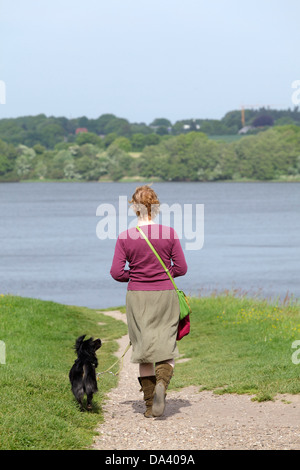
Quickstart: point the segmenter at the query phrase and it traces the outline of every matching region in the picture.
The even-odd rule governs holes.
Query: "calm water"
[[[124,305],[127,285],[113,280],[109,273],[114,250],[115,240],[100,240],[95,233],[100,217],[96,215],[97,206],[104,203],[113,203],[118,213],[119,196],[131,197],[137,184],[106,183],[14,183],[0,185],[0,292],[57,301],[61,303],[99,308]],[[288,293],[300,298],[300,183],[161,183],[153,185],[161,201],[170,204],[204,204],[204,244],[202,250],[185,251],[189,269],[187,275],[176,283],[189,294],[206,293],[216,290],[236,288],[266,297],[283,297]],[[184,248],[186,240],[181,240]]]

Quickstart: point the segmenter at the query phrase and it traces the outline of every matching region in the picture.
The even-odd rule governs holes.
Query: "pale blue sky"
[[[71,117],[85,116],[95,118],[105,113],[112,113],[135,122],[150,122],[156,117],[167,117],[173,122],[186,118],[220,118],[229,110],[240,109],[241,105],[263,105],[286,109],[293,107],[291,82],[300,78],[299,58],[300,50],[300,0],[180,0],[24,0],[0,0],[0,79],[6,83],[6,104],[0,104],[0,118],[40,114]]]

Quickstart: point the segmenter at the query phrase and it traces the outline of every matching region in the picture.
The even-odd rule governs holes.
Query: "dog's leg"
[[[92,405],[93,393],[89,393],[88,395],[87,393],[87,410],[91,411],[92,409]]]
[[[75,398],[79,404],[81,409],[82,409],[82,400],[84,396],[84,391],[83,376],[82,378],[83,372],[83,367],[79,363],[75,363],[70,372],[69,377],[70,379],[72,392]]]
[[[90,410],[92,409],[92,404],[93,394],[97,392],[97,385],[95,369],[91,364],[89,364],[84,366],[84,386],[85,392],[87,396],[87,409]]]
[[[82,382],[78,381],[79,382],[73,383],[72,390],[73,393],[79,405],[81,410],[83,409],[83,405],[82,401],[84,396],[84,388],[83,390]]]
[[[83,405],[82,401],[84,396],[84,391],[83,389],[79,389],[81,390],[77,391],[76,397],[77,401],[78,402],[80,406],[80,410],[83,411]]]

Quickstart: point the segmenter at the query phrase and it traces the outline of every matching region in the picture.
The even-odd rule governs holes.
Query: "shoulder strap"
[[[136,226],[137,229],[141,234],[147,243],[162,265],[164,269],[165,270],[174,286],[175,290],[178,290],[173,278],[170,273],[165,264],[153,246],[143,231],[139,226]]]

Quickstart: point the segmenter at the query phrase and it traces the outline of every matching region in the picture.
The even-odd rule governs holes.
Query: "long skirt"
[[[132,291],[128,290],[126,297],[126,311],[129,337],[132,344],[132,349],[131,362],[136,363],[153,363],[176,358],[179,354],[176,341],[179,318],[179,303],[177,294],[175,290],[153,291]]]

